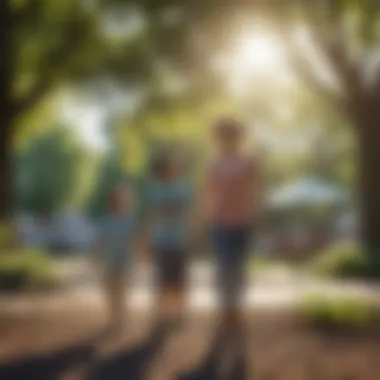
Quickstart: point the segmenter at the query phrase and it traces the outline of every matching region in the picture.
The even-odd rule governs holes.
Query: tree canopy
[[[263,34],[269,31],[283,48],[283,66],[292,73],[296,82],[304,84],[323,104],[341,117],[344,124],[351,125],[357,144],[359,175],[359,188],[363,225],[363,237],[371,251],[380,249],[380,223],[377,216],[380,212],[380,170],[374,163],[380,158],[377,143],[380,139],[379,120],[380,79],[379,28],[380,3],[375,0],[270,0],[257,1],[235,0],[98,0],[57,2],[46,0],[8,0],[1,3],[1,30],[2,51],[8,51],[10,59],[4,59],[1,83],[3,87],[0,168],[0,215],[8,215],[12,202],[11,149],[15,135],[34,131],[33,111],[40,115],[48,113],[60,102],[43,103],[63,90],[79,90],[95,102],[113,103],[109,93],[117,90],[134,100],[134,107],[120,107],[118,118],[125,129],[123,150],[131,153],[139,140],[148,147],[152,138],[191,139],[203,141],[204,130],[194,125],[203,125],[206,119],[204,109],[226,100],[238,112],[254,115],[258,123],[271,123],[272,112],[282,95],[278,83],[263,76],[240,72],[242,60],[234,48],[238,39],[247,38],[253,29]],[[226,76],[233,80],[237,74],[244,74],[244,97],[233,98]],[[131,167],[139,167],[143,148],[136,150],[126,161]],[[227,65],[222,73],[218,67],[222,55]],[[244,65],[253,72],[255,57]],[[229,110],[219,105],[218,113]],[[231,69],[236,59],[238,71]],[[290,96],[287,88],[283,96]]]

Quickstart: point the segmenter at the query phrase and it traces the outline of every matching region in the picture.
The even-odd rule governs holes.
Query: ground
[[[294,380],[378,380],[380,371],[380,334],[376,331],[359,334],[318,331],[302,325],[294,316],[291,307],[304,288],[328,290],[315,280],[297,279],[273,274],[255,278],[255,283],[250,286],[244,306],[246,321],[243,337],[234,346],[224,341],[218,327],[218,313],[213,301],[215,297],[211,284],[207,285],[210,276],[197,269],[196,285],[190,296],[190,306],[186,323],[179,329],[163,335],[151,333],[153,324],[149,288],[149,276],[139,275],[140,283],[129,289],[133,294],[129,299],[130,313],[122,331],[114,336],[102,334],[107,319],[101,292],[91,281],[62,292],[38,295],[0,296],[0,380],[115,380],[122,379],[143,380],[211,380],[222,379],[220,373],[230,368],[231,374],[223,379]],[[377,287],[366,285],[341,284],[335,286],[334,291],[375,295]],[[228,366],[233,353],[238,354],[234,365]]]

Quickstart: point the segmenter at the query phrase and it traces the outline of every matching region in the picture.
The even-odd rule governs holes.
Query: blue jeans
[[[215,225],[211,230],[212,243],[216,258],[218,282],[219,291],[224,307],[237,307],[245,284],[245,266],[250,246],[252,229],[248,227],[228,228]]]

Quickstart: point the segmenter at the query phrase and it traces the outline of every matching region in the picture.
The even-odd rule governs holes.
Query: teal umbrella
[[[279,188],[270,195],[269,204],[271,208],[277,208],[281,209],[286,208],[303,207],[307,207],[325,205],[331,205],[331,206],[340,204],[346,200],[347,196],[345,190],[326,181],[310,178],[304,178]]]

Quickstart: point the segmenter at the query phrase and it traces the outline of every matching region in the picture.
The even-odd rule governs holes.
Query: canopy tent
[[[347,197],[346,192],[342,189],[325,181],[311,178],[304,178],[282,187],[272,193],[269,200],[269,204],[271,208],[279,209],[299,207],[308,207],[324,205],[331,205],[331,206],[339,204],[345,201]]]

